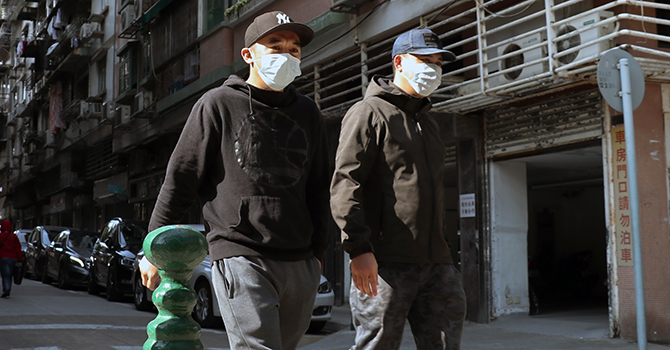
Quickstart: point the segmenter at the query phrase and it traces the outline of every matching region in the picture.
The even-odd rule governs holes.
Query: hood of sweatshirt
[[[391,79],[378,75],[373,77],[366,91],[366,97],[375,96],[387,101],[401,109],[409,115],[421,114],[429,112],[432,107],[432,104],[428,98],[421,98],[412,96],[404,92],[391,81]]]
[[[10,221],[6,219],[0,223],[0,231],[3,232],[11,232],[12,230],[12,226]]]
[[[261,89],[248,84],[246,81],[235,75],[231,75],[224,83],[224,86],[228,86],[245,94],[251,99],[266,105],[279,108],[288,106],[294,102],[297,96],[295,88],[292,84],[288,85],[282,92]]]

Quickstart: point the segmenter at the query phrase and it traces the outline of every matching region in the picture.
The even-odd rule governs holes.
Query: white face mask
[[[428,96],[439,87],[441,82],[442,70],[440,66],[430,63],[417,62],[404,58],[402,60],[402,74],[416,93],[424,97]],[[406,71],[413,71],[413,75],[411,78],[407,76]]]
[[[292,82],[295,78],[301,74],[300,65],[300,60],[288,53],[282,53],[278,54],[267,54],[263,55],[258,59],[254,59],[254,62],[260,62],[260,69],[257,70],[260,77],[267,85],[269,87],[274,90],[282,90]]]

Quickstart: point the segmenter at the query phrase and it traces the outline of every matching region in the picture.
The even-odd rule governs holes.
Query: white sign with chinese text
[[[473,192],[468,194],[460,194],[460,218],[472,217],[476,217],[475,195]]]

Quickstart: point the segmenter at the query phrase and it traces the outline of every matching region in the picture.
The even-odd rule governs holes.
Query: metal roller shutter
[[[484,113],[486,142],[486,157],[493,158],[544,148],[548,148],[598,138],[603,135],[603,105],[601,96],[597,89],[551,99],[537,101],[528,105],[517,107],[506,106],[501,109],[489,110]]]

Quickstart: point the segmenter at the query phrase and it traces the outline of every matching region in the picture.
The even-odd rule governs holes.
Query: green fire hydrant
[[[158,310],[158,316],[148,324],[147,329],[148,338],[143,347],[144,350],[200,350],[204,348],[200,340],[201,326],[192,319],[191,312],[196,303],[196,295],[194,291],[189,285],[189,280],[195,267],[203,261],[207,254],[207,242],[203,235],[198,231],[188,226],[180,225],[172,225],[159,228],[149,233],[143,242],[143,249],[148,260],[158,268],[161,279],[160,284],[153,293],[152,300]]]

